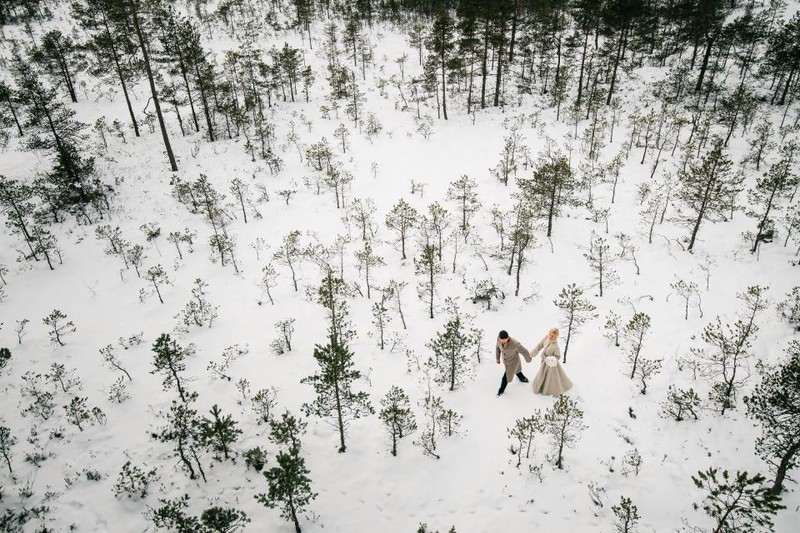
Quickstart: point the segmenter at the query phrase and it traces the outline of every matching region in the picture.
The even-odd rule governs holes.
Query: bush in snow
[[[147,496],[150,484],[158,479],[156,468],[146,471],[128,461],[122,466],[122,468],[113,487],[114,494],[117,499],[128,498],[144,498]]]

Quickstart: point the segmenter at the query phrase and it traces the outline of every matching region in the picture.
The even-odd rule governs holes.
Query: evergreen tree
[[[636,373],[645,338],[649,331],[651,326],[651,320],[650,316],[642,312],[636,312],[633,316],[631,320],[627,323],[622,331],[622,336],[626,349],[631,367],[630,379],[633,379]]]
[[[13,476],[13,471],[11,463],[11,448],[16,444],[17,440],[11,433],[9,427],[2,426],[0,429],[0,453],[5,461],[9,470],[9,474]]]
[[[786,195],[795,190],[800,180],[792,170],[792,163],[791,158],[784,158],[772,165],[767,173],[757,180],[755,188],[748,191],[748,200],[751,205],[759,205],[759,211],[752,210],[747,213],[752,216],[758,217],[757,229],[751,249],[751,254],[756,252],[760,242],[765,241],[764,236],[772,224],[771,213],[780,209],[780,204]]]
[[[615,521],[614,525],[617,533],[636,533],[639,519],[638,510],[630,498],[621,496],[619,505],[612,506],[612,511],[615,517]]]
[[[300,456],[298,447],[291,447],[287,450],[281,450],[276,457],[277,466],[263,472],[269,487],[267,494],[257,494],[255,497],[258,502],[267,507],[272,508],[280,507],[281,516],[294,524],[296,533],[301,533],[298,517],[318,495],[311,490],[311,481],[308,476],[309,472],[305,465],[305,460]]]
[[[462,175],[458,180],[450,183],[447,192],[447,199],[457,203],[461,221],[460,228],[466,239],[470,227],[469,223],[473,213],[479,210],[480,205],[476,191],[478,182],[466,175]]]
[[[148,79],[151,96],[156,112],[162,137],[169,162],[171,171],[176,172],[178,168],[172,149],[163,117],[155,84],[155,76],[152,69],[149,52],[150,44],[146,25],[148,21],[145,0],[124,0],[124,11],[131,28],[134,30],[142,57],[143,65]]]
[[[77,47],[70,37],[64,35],[58,30],[50,30],[42,36],[38,47],[34,49],[31,55],[31,59],[45,67],[53,78],[63,80],[72,102],[77,102],[73,78],[76,67],[77,53]]]
[[[528,193],[533,205],[537,206],[537,216],[547,217],[547,237],[551,237],[552,233],[553,219],[559,215],[564,206],[570,205],[576,184],[573,173],[565,156],[552,156],[540,163],[534,171],[532,180],[524,182],[529,189]]]
[[[231,445],[235,443],[242,431],[238,429],[236,421],[232,419],[232,415],[227,415],[221,416],[221,411],[216,404],[210,409],[211,418],[205,417],[201,418],[198,422],[198,435],[200,443],[215,451],[223,454],[224,459],[228,459]]]
[[[722,151],[722,142],[716,138],[713,148],[697,163],[690,164],[689,169],[681,172],[679,178],[681,183],[678,198],[684,202],[691,217],[688,221],[692,227],[687,250],[692,252],[701,223],[705,220],[713,220],[719,217],[724,218],[724,214],[731,209],[731,198],[738,189],[741,177],[731,174],[732,162]]]
[[[393,456],[397,456],[397,444],[398,440],[416,431],[417,427],[414,414],[410,407],[409,398],[402,389],[393,385],[381,401],[382,408],[379,414],[380,419],[384,425],[391,438],[392,445],[391,452]]]
[[[410,230],[418,223],[419,215],[417,211],[403,199],[400,199],[392,208],[386,217],[385,222],[388,229],[396,231],[401,245],[402,260],[407,259],[406,254],[405,243]]]
[[[205,483],[206,477],[199,456],[199,449],[201,445],[198,424],[197,411],[191,408],[191,404],[196,401],[197,393],[191,393],[182,398],[180,402],[173,400],[169,412],[166,416],[167,425],[161,428],[159,432],[155,432],[150,435],[159,442],[172,443],[175,453],[179,458],[183,466],[189,474],[190,479],[196,479],[198,471]]]
[[[545,431],[550,437],[552,447],[556,455],[556,465],[558,469],[563,469],[563,449],[573,447],[580,435],[588,427],[583,424],[584,414],[575,401],[567,396],[560,395],[553,406],[544,413],[543,420]]]
[[[438,279],[443,270],[437,259],[435,246],[430,244],[424,244],[419,257],[414,259],[415,271],[418,276],[422,276],[421,280],[418,284],[418,291],[421,298],[427,298],[429,310],[429,317],[434,319],[434,300],[438,283]]]
[[[761,424],[762,435],[756,439],[756,452],[769,466],[775,477],[770,489],[771,493],[777,495],[781,493],[788,472],[800,463],[800,341],[792,340],[786,350],[789,358],[778,365],[770,366],[761,362],[756,366],[762,380],[744,400],[747,407],[747,414]]]
[[[448,390],[452,391],[464,384],[465,380],[473,374],[474,368],[468,352],[475,342],[470,332],[465,330],[469,325],[463,320],[457,305],[452,301],[448,301],[448,311],[449,317],[444,326],[444,331],[439,332],[425,345],[431,350],[432,354],[428,359],[427,363],[433,374],[433,381],[448,386]]]
[[[433,22],[426,44],[430,51],[428,56],[426,68],[438,71],[438,78],[441,84],[443,117],[447,121],[447,83],[448,73],[452,67],[456,45],[455,36],[455,23],[448,9],[441,9]]]
[[[6,213],[8,218],[6,225],[10,228],[12,233],[21,233],[30,253],[28,257],[39,260],[34,247],[34,241],[29,228],[28,218],[34,214],[35,208],[33,201],[33,189],[27,185],[16,180],[12,180],[0,175],[0,205]]]
[[[718,469],[710,468],[706,471],[698,471],[697,476],[692,476],[692,480],[697,488],[705,490],[708,494],[700,504],[694,504],[695,509],[702,508],[714,522],[714,531],[721,533],[747,533],[768,530],[772,527],[772,516],[785,507],[779,503],[779,496],[763,486],[765,479],[760,473],[751,477],[747,472],[738,471],[734,476],[724,469],[718,479]]]
[[[375,254],[369,241],[364,241],[364,245],[362,250],[356,252],[356,258],[360,269],[364,271],[365,275],[365,283],[367,291],[367,298],[371,299],[371,280],[370,273],[372,268],[385,265],[383,258]]]
[[[353,387],[354,383],[361,378],[361,372],[354,368],[353,354],[345,344],[338,341],[336,335],[331,334],[327,345],[316,345],[313,355],[320,367],[320,372],[302,379],[301,382],[311,384],[317,396],[313,402],[303,404],[303,410],[307,416],[314,415],[330,421],[338,430],[340,445],[338,450],[341,454],[346,451],[346,431],[351,421],[374,412],[366,392],[354,392]]]
[[[589,252],[583,254],[588,261],[590,267],[595,273],[599,290],[599,296],[603,297],[604,286],[617,281],[618,278],[615,271],[612,267],[614,260],[610,253],[610,247],[605,239],[601,237],[592,230]]]
[[[163,333],[156,340],[152,347],[154,353],[153,368],[151,374],[161,373],[165,378],[162,383],[164,390],[169,390],[173,385],[176,388],[183,403],[187,403],[189,396],[185,390],[184,379],[181,374],[186,370],[185,359],[194,354],[194,348],[192,344],[185,348],[180,346],[176,341],[171,338],[169,334]]]
[[[583,290],[573,283],[562,289],[557,299],[553,302],[555,306],[561,309],[564,314],[564,324],[567,330],[567,334],[563,356],[563,362],[566,363],[569,345],[572,334],[578,330],[585,322],[598,316],[594,312],[597,308],[583,297]]]
[[[128,88],[137,82],[142,73],[140,62],[135,59],[136,45],[131,36],[123,3],[116,0],[82,0],[71,3],[73,18],[88,32],[90,39],[86,46],[94,56],[92,72],[96,75],[105,75],[111,71],[115,74],[123,93],[132,125],[136,136],[140,136],[138,124],[131,102]]]

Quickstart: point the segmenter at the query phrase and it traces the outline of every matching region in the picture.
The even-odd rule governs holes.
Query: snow
[[[107,183],[117,180],[113,217],[90,226],[68,222],[54,228],[65,258],[51,273],[44,262],[17,262],[21,239],[6,232],[0,239],[0,262],[8,267],[6,298],[0,305],[0,344],[12,350],[12,362],[0,375],[3,398],[0,420],[19,439],[13,450],[14,479],[2,468],[0,510],[45,503],[51,508],[44,521],[32,520],[25,532],[43,523],[56,530],[139,532],[154,529],[143,513],[160,499],[189,494],[194,515],[211,505],[237,507],[253,520],[244,531],[290,532],[294,526],[253,499],[268,488],[263,476],[245,468],[243,458],[220,463],[204,455],[208,483],[192,481],[181,469],[169,446],[151,439],[176,393],[162,390],[160,376],[152,374],[152,344],[160,333],[172,333],[197,277],[208,283],[208,299],[220,312],[211,328],[194,328],[176,338],[197,348],[185,371],[200,415],[216,404],[235,417],[244,433],[235,446],[237,453],[258,445],[268,450],[267,468],[275,465],[276,449],[246,402],[240,403],[236,382],[247,378],[251,392],[276,386],[279,410],[301,415],[300,405],[313,399],[313,389],[299,381],[317,371],[312,348],[327,339],[325,309],[304,296],[306,288],[317,289],[322,272],[308,260],[299,269],[300,292],[293,291],[289,270],[279,265],[274,307],[260,292],[261,269],[288,231],[296,229],[326,245],[348,231],[332,194],[305,187],[302,179],[312,173],[285,138],[291,121],[305,146],[327,137],[337,159],[356,176],[347,199],[373,199],[379,228],[375,248],[387,264],[374,269],[375,286],[385,286],[390,279],[409,282],[402,296],[408,331],[395,314],[389,330],[423,363],[430,353],[425,344],[440,331],[445,318],[444,296],[453,297],[483,335],[482,357],[474,379],[453,393],[431,384],[446,406],[463,415],[462,436],[439,440],[439,461],[423,455],[410,436],[400,441],[397,458],[389,453],[390,442],[376,415],[353,421],[347,432],[347,453],[337,453],[339,435],[327,422],[311,418],[301,446],[317,497],[301,520],[303,531],[415,531],[421,521],[442,532],[454,525],[459,533],[528,529],[584,531],[612,530],[612,506],[628,495],[639,508],[641,531],[679,530],[683,522],[708,526],[709,518],[691,506],[704,498],[689,477],[710,467],[769,473],[752,446],[760,431],[744,414],[743,402],[723,417],[705,409],[698,421],[675,422],[658,416],[669,385],[695,388],[705,401],[709,384],[678,370],[677,358],[702,345],[698,334],[717,314],[729,322],[743,305],[734,296],[750,285],[769,285],[770,308],[760,315],[746,391],[757,382],[754,361],[778,362],[793,333],[773,309],[798,280],[790,249],[775,241],[753,257],[739,234],[755,228],[755,221],[740,212],[727,223],[703,223],[695,255],[682,251],[678,242],[689,230],[672,219],[659,226],[652,245],[639,221],[636,186],[650,177],[635,147],[623,168],[615,204],[610,205],[610,185],[597,186],[597,202],[611,207],[607,239],[624,230],[639,247],[640,276],[629,262],[614,265],[622,281],[598,298],[584,254],[592,231],[604,233],[583,208],[571,208],[555,221],[552,248],[541,230],[518,296],[502,262],[487,258],[489,273],[470,247],[459,250],[458,269],[468,283],[491,277],[507,295],[496,311],[472,304],[460,272],[451,274],[452,246],[444,250],[446,271],[438,292],[436,318],[428,319],[426,302],[417,298],[412,255],[419,253],[416,239],[408,243],[409,260],[403,261],[383,220],[393,204],[402,197],[421,212],[436,200],[455,214],[456,207],[444,198],[449,184],[465,173],[478,181],[482,210],[475,216],[475,230],[490,251],[500,248],[490,224],[490,206],[512,207],[513,182],[506,188],[487,171],[499,161],[507,119],[518,120],[533,158],[543,151],[547,136],[566,149],[571,125],[556,122],[554,108],[542,110],[538,128],[531,125],[534,101],[477,111],[474,124],[459,101],[449,101],[450,120],[438,120],[430,107],[435,133],[427,140],[417,133],[413,111],[397,111],[392,87],[384,99],[374,87],[377,69],[368,69],[366,111],[376,113],[385,129],[372,143],[340,112],[340,119],[323,119],[318,109],[325,95],[320,44],[304,56],[319,68],[310,103],[278,103],[270,111],[286,168],[271,177],[263,163],[251,163],[240,139],[207,143],[202,131],[183,138],[171,113],[167,119],[181,180],[196,180],[202,171],[223,194],[234,177],[268,188],[271,201],[257,205],[264,218],[242,221],[237,207],[229,232],[236,236],[240,274],[209,260],[210,226],[175,200],[158,130],[110,141],[110,161],[97,157],[98,172]],[[585,288],[599,315],[572,338],[565,368],[576,387],[568,393],[584,411],[587,428],[574,449],[565,451],[564,470],[555,469],[546,438],[538,439],[534,460],[516,469],[507,432],[516,420],[553,405],[553,398],[533,395],[530,386],[514,381],[501,398],[495,396],[502,372],[493,359],[494,338],[502,328],[530,348],[562,317],[552,301],[568,282]],[[372,301],[356,295],[348,317],[359,336],[350,345],[374,407],[393,384],[408,392],[420,427],[427,381],[402,350],[378,350],[370,309]],[[109,421],[80,431],[65,420],[62,407],[72,395],[55,392],[56,414],[43,424],[19,413],[29,403],[20,391],[25,371],[45,373],[53,362],[74,369],[90,406],[100,406]],[[634,307],[651,315],[653,326],[642,355],[665,361],[643,397],[628,376],[624,353],[603,339],[604,316],[611,310],[630,320]],[[161,263],[173,284],[162,288],[163,306],[154,295],[140,303],[139,290],[149,285],[104,251],[105,245],[93,235],[97,224],[119,225],[126,240],[146,246],[144,269]],[[160,478],[144,500],[115,500],[111,487],[126,460],[157,470]],[[103,365],[98,349],[142,332],[143,343],[116,352],[131,376],[130,399],[121,404],[109,402],[106,391],[120,373]],[[16,138],[0,156],[0,174],[22,181],[49,167],[48,158],[20,150]],[[91,93],[74,107],[88,124],[101,115],[126,121],[123,99]],[[408,48],[402,36],[384,27],[382,37],[372,33],[376,63],[395,73],[394,59]],[[703,319],[693,307],[687,321],[669,286],[680,278],[701,285]],[[62,347],[51,344],[41,317],[59,308],[78,327]],[[800,515],[799,494],[790,483],[774,525],[776,533],[796,531]],[[231,382],[213,378],[206,368],[227,347],[237,343],[250,351],[231,365]],[[296,318],[292,352],[278,356],[269,350],[277,320]],[[188,227],[198,232],[195,250],[180,260],[165,235]],[[638,101],[648,76],[620,82],[626,112]],[[345,268],[346,281],[364,283],[353,254],[362,243],[354,227]],[[33,425],[49,458],[38,467],[22,460],[34,448],[27,440]],[[636,447],[644,460],[639,476],[623,473],[622,456]],[[601,158],[607,161],[620,150],[628,123],[623,122]],[[344,155],[331,132],[343,122],[352,132]],[[147,244],[139,227],[151,221],[161,226],[161,238]],[[728,151],[735,162],[746,149],[739,130]],[[15,320],[30,319],[23,343],[16,343]],[[258,259],[249,244],[260,236],[271,246]],[[700,265],[705,257],[714,259],[708,291]],[[274,39],[301,48],[300,37],[292,32]],[[424,194],[410,195],[411,180],[426,183]],[[287,207],[276,191],[297,189]],[[149,96],[141,84],[135,106],[140,110]],[[101,481],[87,481],[83,468],[101,472]],[[592,504],[590,485],[598,488],[603,507]],[[541,479],[527,471],[527,464],[542,464]],[[27,483],[35,494],[25,502],[18,494]],[[584,158],[576,141],[572,167]],[[416,70],[414,51],[409,51],[408,70]],[[524,367],[531,381],[539,362]],[[64,439],[49,438],[55,428],[62,428]],[[749,181],[755,179],[755,169],[744,167]]]

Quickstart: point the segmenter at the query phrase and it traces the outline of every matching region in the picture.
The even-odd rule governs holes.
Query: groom
[[[511,338],[505,330],[500,330],[496,345],[496,363],[500,365],[501,355],[505,367],[505,371],[502,377],[501,384],[496,396],[501,396],[504,392],[508,382],[513,380],[515,373],[521,382],[526,383],[530,380],[522,373],[521,362],[519,356],[521,355],[525,358],[526,362],[531,362],[531,357],[528,351],[515,339]]]

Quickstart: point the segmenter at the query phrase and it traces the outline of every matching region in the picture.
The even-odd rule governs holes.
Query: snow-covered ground
[[[707,404],[708,382],[678,368],[677,359],[703,346],[699,333],[718,315],[731,322],[744,305],[735,295],[753,285],[769,286],[770,307],[759,316],[745,392],[758,382],[755,361],[778,362],[794,332],[776,316],[775,306],[798,281],[793,249],[776,240],[752,256],[740,233],[755,229],[755,220],[738,211],[729,222],[704,223],[693,255],[678,242],[689,235],[672,205],[650,245],[639,214],[638,185],[649,180],[651,160],[640,166],[641,148],[634,147],[622,170],[614,205],[608,183],[595,186],[595,204],[611,207],[607,225],[593,222],[586,208],[569,208],[555,221],[552,242],[540,230],[517,296],[505,262],[490,257],[501,245],[491,225],[490,207],[512,208],[515,184],[503,185],[488,170],[499,162],[507,123],[517,123],[534,160],[551,137],[577,167],[584,158],[580,141],[569,141],[570,125],[555,120],[555,110],[528,95],[517,105],[481,110],[469,118],[460,100],[451,104],[449,121],[437,119],[435,109],[422,108],[434,121],[429,140],[418,133],[414,110],[398,111],[396,91],[380,96],[374,79],[396,72],[395,58],[409,51],[408,70],[419,69],[403,36],[379,25],[372,32],[376,67],[367,69],[365,110],[378,116],[384,130],[371,141],[343,114],[325,120],[318,111],[328,90],[321,74],[311,90],[312,102],[278,103],[269,110],[285,167],[275,176],[243,151],[244,138],[207,143],[201,131],[182,138],[172,115],[166,115],[180,171],[169,173],[158,130],[111,141],[108,157],[97,156],[98,174],[115,188],[112,217],[87,226],[70,221],[54,227],[64,258],[51,272],[43,262],[16,261],[23,240],[6,232],[0,238],[0,262],[9,268],[0,309],[0,345],[10,348],[13,359],[0,375],[3,396],[0,420],[19,441],[12,449],[13,479],[0,462],[1,509],[47,505],[49,512],[25,526],[29,532],[42,523],[55,530],[138,532],[154,529],[143,513],[161,498],[191,497],[190,512],[197,514],[211,505],[240,508],[252,520],[245,531],[291,531],[293,526],[253,497],[268,490],[263,476],[246,467],[242,458],[221,462],[202,456],[209,482],[190,480],[168,446],[151,438],[174,397],[153,373],[151,344],[163,332],[197,348],[185,370],[200,415],[216,404],[236,419],[243,433],[234,447],[237,453],[258,445],[268,450],[267,467],[274,466],[275,447],[236,385],[246,379],[250,396],[260,389],[277,388],[278,408],[300,416],[302,404],[314,400],[313,388],[299,381],[319,369],[312,355],[315,344],[326,342],[326,310],[305,295],[319,285],[323,272],[309,259],[299,267],[299,292],[294,291],[289,270],[281,265],[271,305],[259,286],[263,269],[287,232],[301,230],[303,243],[331,245],[339,234],[353,237],[345,255],[345,281],[365,285],[354,254],[361,246],[360,231],[342,220],[348,209],[337,209],[332,192],[303,185],[311,171],[286,136],[294,128],[303,147],[327,137],[339,162],[355,176],[346,201],[374,201],[377,232],[372,245],[386,264],[373,270],[373,287],[385,287],[391,279],[409,283],[402,294],[407,330],[394,312],[389,328],[396,349],[379,350],[369,300],[358,295],[349,302],[356,366],[365,377],[356,387],[369,393],[374,408],[393,384],[406,390],[422,427],[421,401],[429,386],[423,371],[430,340],[443,329],[446,296],[452,298],[482,334],[482,357],[467,385],[453,392],[431,383],[432,391],[463,418],[460,436],[440,439],[437,460],[424,455],[411,436],[400,441],[397,458],[389,454],[389,439],[377,415],[352,421],[346,453],[337,453],[339,435],[326,421],[310,417],[301,447],[317,497],[301,520],[303,531],[414,531],[421,522],[440,532],[454,526],[459,533],[511,530],[611,531],[614,506],[626,495],[639,508],[641,531],[673,531],[685,523],[702,526],[710,520],[692,505],[705,497],[690,477],[710,467],[770,474],[753,449],[759,431],[741,403],[723,416],[705,408],[697,421],[678,422],[658,416],[669,386],[693,387]],[[529,348],[563,318],[553,301],[569,282],[585,289],[598,314],[572,338],[565,370],[576,385],[568,394],[584,411],[585,432],[565,455],[563,471],[555,468],[548,439],[539,435],[534,455],[517,469],[508,432],[516,420],[552,406],[555,399],[533,394],[529,385],[512,382],[503,397],[495,397],[501,373],[493,358],[496,333],[503,328]],[[438,289],[436,318],[430,320],[425,302],[417,297],[413,258],[420,252],[415,232],[405,262],[383,219],[401,197],[421,212],[437,201],[455,215],[457,206],[445,198],[450,183],[465,174],[476,180],[482,208],[472,219],[488,272],[474,244],[459,248],[454,275],[452,244],[444,249],[445,274]],[[225,195],[233,177],[266,188],[271,198],[249,211],[247,224],[234,204],[229,210],[239,272],[210,260],[209,224],[175,200],[170,179],[197,180],[202,172]],[[636,309],[653,318],[642,355],[664,362],[644,396],[629,376],[626,355],[603,337],[605,317],[612,310],[628,321]],[[119,226],[125,239],[146,249],[142,271],[160,263],[172,283],[162,288],[163,305],[154,294],[140,302],[140,291],[152,287],[105,250],[94,229],[101,224]],[[613,266],[620,279],[599,297],[585,257],[592,230],[607,238],[616,252],[616,233],[625,232],[638,247],[639,275],[631,262],[619,260]],[[20,414],[30,401],[21,391],[25,372],[46,374],[53,363],[63,364],[81,383],[68,393],[55,389],[56,413],[45,422]],[[187,305],[196,278],[208,283],[207,299],[220,310],[212,326],[176,333],[177,315]],[[111,488],[127,460],[143,468],[156,468],[159,478],[145,499],[115,499]],[[47,168],[50,160],[20,149],[16,138],[0,156],[0,175],[22,181]],[[125,121],[124,102],[91,92],[75,106],[79,118],[90,124],[100,115]],[[66,421],[62,407],[76,394],[103,410],[108,421],[79,429]],[[110,343],[132,378],[125,403],[110,402],[107,390],[122,373],[103,364],[99,350]],[[795,532],[800,519],[800,497],[790,482],[775,522],[775,532]],[[702,313],[692,305],[687,321],[669,285],[681,279],[701,286]],[[623,115],[637,105],[651,75],[639,71],[619,84]],[[469,286],[491,278],[507,296],[494,310],[472,303]],[[60,347],[52,343],[42,319],[58,308],[77,326]],[[229,366],[230,381],[215,378],[206,368],[234,343],[249,350]],[[268,346],[276,337],[275,322],[296,319],[292,352],[276,356]],[[179,254],[164,236],[188,227],[198,233],[193,253]],[[628,121],[624,119],[600,159],[609,162],[626,141]],[[351,130],[348,151],[343,154],[332,133],[342,123]],[[628,471],[622,457],[636,448],[643,460],[639,475]],[[747,146],[739,131],[726,151],[737,164]],[[315,46],[304,58],[323,72],[322,46]],[[139,226],[157,223],[162,236],[148,243]],[[303,47],[298,34],[274,36],[274,43]],[[23,459],[34,449],[49,456],[37,467]],[[16,341],[15,323],[30,320],[21,344]],[[123,349],[117,341],[141,333],[142,342]],[[270,246],[258,254],[250,244],[260,237]],[[147,101],[146,85],[139,86],[136,107]],[[297,189],[286,205],[278,190]],[[753,167],[742,167],[751,186],[756,175]],[[676,159],[666,156],[663,169],[674,171]],[[100,472],[100,480],[87,480],[86,470]],[[425,184],[423,192],[411,193],[412,182]],[[703,265],[711,265],[708,291]],[[538,364],[523,368],[532,379]]]

